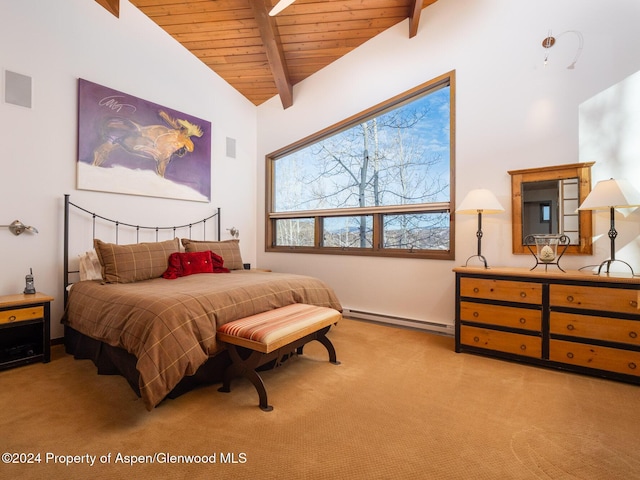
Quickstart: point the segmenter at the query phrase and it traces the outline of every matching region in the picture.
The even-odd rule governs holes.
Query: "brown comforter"
[[[193,375],[206,360],[224,347],[216,342],[216,330],[222,324],[254,314],[295,303],[304,303],[343,310],[334,291],[323,282],[315,278],[297,275],[266,272],[235,271],[231,273],[211,274],[198,274],[171,280],[160,278],[127,284],[104,284],[94,281],[77,282],[70,290],[69,299],[63,322],[84,334],[113,346],[123,348],[136,357],[140,380],[140,392],[147,409],[152,410],[184,376]]]

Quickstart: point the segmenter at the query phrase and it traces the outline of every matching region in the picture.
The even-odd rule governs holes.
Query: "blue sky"
[[[378,163],[379,191],[378,198],[386,205],[449,201],[450,143],[450,87],[445,87],[396,108],[378,117],[377,142],[380,159]],[[279,159],[275,163],[276,186],[275,193],[276,211],[284,211],[359,206],[357,182],[363,162],[364,138],[363,128],[359,125]],[[396,118],[409,118],[413,112],[421,112],[420,121],[408,129],[383,128],[385,120]],[[368,134],[370,163],[367,173],[367,206],[373,204],[373,131],[369,130]],[[324,145],[326,149],[320,150],[318,145]]]

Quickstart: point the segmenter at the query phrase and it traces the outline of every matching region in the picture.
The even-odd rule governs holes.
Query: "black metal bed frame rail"
[[[115,225],[116,237],[115,243],[118,243],[119,228],[122,226],[136,229],[136,243],[139,243],[139,234],[140,230],[155,230],[157,243],[160,231],[173,230],[174,236],[177,229],[189,228],[189,237],[191,238],[192,227],[201,224],[203,225],[203,240],[206,240],[206,222],[215,217],[216,219],[216,237],[219,242],[221,238],[221,227],[220,208],[218,207],[213,214],[198,221],[181,225],[169,226],[148,226],[136,225],[107,218],[92,212],[71,202],[69,194],[65,194],[64,221],[64,252],[63,256],[64,268],[63,289],[64,287],[64,304],[66,308],[68,297],[69,273],[78,273],[78,271],[69,271],[69,235],[70,207],[74,207],[92,216],[93,228],[93,238],[95,241],[96,229],[96,218]]]

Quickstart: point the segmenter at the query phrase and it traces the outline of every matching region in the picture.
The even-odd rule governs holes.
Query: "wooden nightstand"
[[[50,361],[50,303],[54,298],[41,293],[34,294],[20,294],[0,296],[0,370],[41,361],[45,363]]]

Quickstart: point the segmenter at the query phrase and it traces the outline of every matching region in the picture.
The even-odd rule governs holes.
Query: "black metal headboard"
[[[69,240],[70,208],[73,207],[91,216],[93,228],[92,240],[96,239],[96,220],[99,219],[104,222],[114,225],[116,242],[114,243],[118,243],[120,228],[135,229],[136,237],[136,243],[139,243],[139,235],[141,230],[151,231],[155,231],[155,241],[159,241],[159,233],[162,231],[173,231],[174,237],[179,229],[188,229],[188,237],[192,239],[192,227],[202,224],[203,229],[202,240],[206,240],[206,233],[207,221],[213,219],[216,223],[215,234],[218,241],[221,239],[220,224],[220,208],[217,208],[212,215],[192,223],[172,226],[147,226],[137,225],[110,219],[92,212],[77,205],[71,202],[69,194],[65,194],[64,221],[64,276],[63,280],[64,296],[64,303],[66,307],[68,296],[69,274],[79,272],[76,270],[70,270],[69,265]]]

